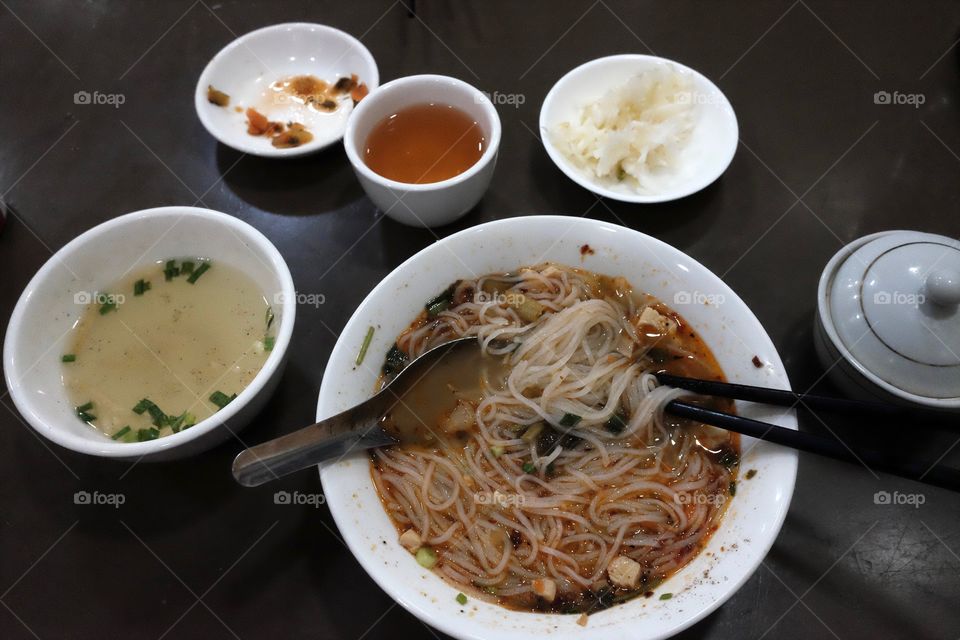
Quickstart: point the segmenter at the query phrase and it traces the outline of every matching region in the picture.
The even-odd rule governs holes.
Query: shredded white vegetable
[[[607,186],[625,188],[641,193],[657,193],[673,175],[678,154],[689,140],[696,121],[696,110],[692,82],[688,75],[667,67],[657,67],[644,71],[606,92],[598,99],[580,106],[574,120],[561,123],[550,130],[551,140],[569,160],[589,177]]]

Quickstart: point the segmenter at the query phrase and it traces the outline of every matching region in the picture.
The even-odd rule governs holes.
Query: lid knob
[[[925,289],[932,302],[938,305],[948,307],[952,307],[960,305],[960,274],[955,270],[947,268],[932,270],[925,281]]]

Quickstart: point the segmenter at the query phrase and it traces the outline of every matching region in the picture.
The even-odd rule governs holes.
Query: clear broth
[[[146,397],[171,417],[191,413],[195,423],[213,415],[220,407],[209,398],[217,390],[229,397],[243,390],[259,372],[268,356],[270,306],[256,284],[241,271],[220,263],[212,264],[192,285],[185,274],[165,280],[164,261],[132,272],[84,310],[69,339],[69,354],[76,359],[63,364],[62,381],[75,407],[91,404],[88,423],[109,437],[130,426],[121,441],[135,441],[140,430],[158,429],[158,437],[172,434],[175,428],[156,424],[150,412],[137,413],[132,409]],[[151,287],[140,295],[134,295],[135,282],[148,281]],[[116,307],[103,312],[102,300],[116,300]]]

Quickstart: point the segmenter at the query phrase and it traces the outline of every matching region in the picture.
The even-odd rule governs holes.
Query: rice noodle
[[[682,392],[657,385],[651,352],[698,361],[707,370],[722,376],[705,346],[690,336],[664,336],[652,345],[636,319],[649,305],[668,312],[651,297],[630,292],[624,280],[610,281],[576,269],[548,264],[456,283],[451,307],[434,318],[420,317],[396,342],[410,358],[457,336],[476,335],[487,354],[504,356],[510,371],[503,388],[487,389],[475,412],[476,425],[460,449],[438,451],[409,446],[380,449],[373,454],[373,477],[387,511],[400,531],[412,528],[439,553],[438,573],[462,590],[512,606],[558,610],[534,596],[532,580],[547,577],[557,582],[558,602],[589,605],[595,589],[607,587],[606,567],[616,556],[628,556],[644,569],[641,589],[650,588],[690,561],[702,547],[722,515],[736,473],[719,462],[717,449],[708,450],[698,443],[698,426],[669,424],[662,407]],[[547,452],[520,437],[526,428],[544,421],[568,437]],[[544,311],[535,320],[525,322],[507,298],[512,294],[536,301]],[[726,451],[738,452],[736,437],[722,443]],[[575,424],[559,427],[568,415],[579,416]],[[619,431],[608,424],[615,416],[623,416]]]

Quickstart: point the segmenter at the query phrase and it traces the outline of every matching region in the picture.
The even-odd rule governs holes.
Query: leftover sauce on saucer
[[[229,95],[214,88],[212,85],[208,85],[207,98],[210,103],[220,107],[224,107],[228,106],[230,98]]]
[[[279,103],[288,100],[304,105],[321,112],[332,112],[339,108],[342,102],[348,98],[356,103],[366,96],[368,91],[365,85],[359,82],[355,73],[348,77],[341,77],[334,83],[329,83],[313,75],[298,75],[275,81],[270,87]]]
[[[368,94],[368,89],[364,83],[360,82],[356,74],[339,78],[335,83],[330,83],[313,75],[296,75],[277,80],[270,85],[270,94],[269,103],[277,105],[299,105],[317,113],[332,113],[340,109],[348,100],[355,104]],[[254,136],[265,136],[271,139],[271,144],[278,148],[295,148],[310,142],[315,138],[304,123],[292,121],[274,121],[253,107],[248,107],[245,112],[247,120],[247,133]]]
[[[246,112],[248,127],[247,131],[250,135],[270,137],[272,146],[279,148],[296,148],[313,140],[313,134],[309,132],[303,124],[294,122],[283,123],[269,120],[261,113],[252,108],[248,108]]]

